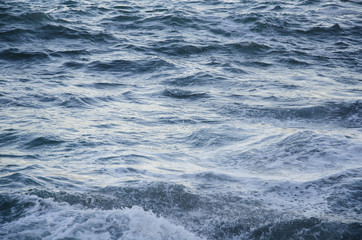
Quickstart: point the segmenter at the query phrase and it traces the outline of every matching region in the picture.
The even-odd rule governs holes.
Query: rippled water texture
[[[0,239],[357,239],[362,237],[362,6],[360,1],[319,0],[272,1],[224,0],[174,1],[93,1],[37,0],[0,1]]]

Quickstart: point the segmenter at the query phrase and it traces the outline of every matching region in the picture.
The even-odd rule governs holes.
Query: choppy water
[[[254,0],[136,1],[0,0],[0,239],[362,239],[362,6],[360,1],[277,0],[269,1]]]

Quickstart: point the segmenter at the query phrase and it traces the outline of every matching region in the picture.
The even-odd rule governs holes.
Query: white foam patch
[[[33,202],[35,205],[26,210],[24,216],[10,222],[2,225],[0,229],[2,239],[44,239],[44,240],[69,238],[76,239],[122,239],[126,240],[131,239],[152,239],[156,240],[167,239],[201,239],[183,227],[174,224],[162,217],[158,217],[150,211],[145,211],[140,207],[134,206],[130,208],[110,210],[90,209],[85,209],[78,206],[71,206],[65,203],[56,203],[49,199],[43,199],[35,197],[23,197],[25,202]]]

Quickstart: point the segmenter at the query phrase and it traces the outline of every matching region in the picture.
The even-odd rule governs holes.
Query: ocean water
[[[362,239],[362,3],[357,0],[286,0],[197,0],[191,1],[175,0],[104,0],[0,0],[0,239],[286,239]]]

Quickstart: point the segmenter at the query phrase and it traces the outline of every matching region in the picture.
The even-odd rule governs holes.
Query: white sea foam
[[[160,239],[201,239],[192,233],[186,230],[184,227],[173,224],[163,217],[159,217],[150,211],[145,211],[141,207],[135,206],[129,208],[109,210],[91,209],[85,209],[78,206],[74,206],[64,203],[56,203],[49,199],[44,199],[33,197],[22,197],[21,201],[33,203],[34,205],[25,210],[23,217],[4,224],[0,227],[1,239],[35,239],[39,238],[44,240],[69,238],[82,239]]]

